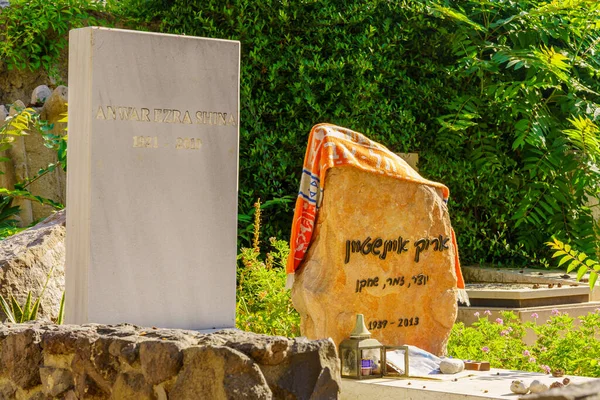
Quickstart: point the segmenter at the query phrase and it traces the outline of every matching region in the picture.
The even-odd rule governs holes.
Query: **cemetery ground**
[[[598,180],[600,101],[598,47],[600,4],[592,0],[496,2],[408,1],[289,2],[153,1],[116,1],[0,2],[0,113],[0,332],[0,400],[93,399],[357,398],[464,399],[533,399],[600,398],[600,307],[598,287]],[[398,154],[419,151],[422,171],[415,170]],[[427,364],[427,373],[412,364]]]

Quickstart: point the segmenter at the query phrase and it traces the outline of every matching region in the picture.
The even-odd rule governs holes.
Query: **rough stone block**
[[[259,368],[251,359],[238,351],[225,347],[218,347],[193,347],[184,350],[184,365],[170,394],[174,398],[192,398],[200,392],[207,398],[218,400],[232,399],[272,399],[272,393]]]
[[[52,92],[48,86],[44,85],[39,85],[32,91],[31,98],[31,104],[40,104],[45,103],[48,98],[52,93]]]
[[[172,342],[164,342],[144,341],[139,346],[139,350],[141,366],[144,375],[151,384],[156,385],[177,375],[183,364],[183,354],[180,346]]]
[[[43,391],[46,395],[53,397],[57,396],[74,386],[74,382],[72,373],[69,370],[49,367],[42,367],[40,370],[40,374]]]

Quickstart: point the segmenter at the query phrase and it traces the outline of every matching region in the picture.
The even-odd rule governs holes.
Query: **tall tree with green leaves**
[[[463,93],[445,104],[445,113],[437,118],[440,125],[437,147],[452,153],[453,157],[470,161],[473,173],[472,194],[483,207],[473,209],[474,236],[485,234],[490,241],[502,241],[510,253],[525,251],[528,256],[535,256],[552,234],[569,240],[585,252],[596,252],[597,235],[587,197],[597,198],[600,188],[598,150],[600,107],[600,3],[592,0],[547,1],[539,0],[503,1],[499,0],[443,1],[427,2],[427,11],[432,15],[452,23],[453,28],[447,34],[455,59],[448,67],[448,73],[462,78],[465,84]],[[487,228],[482,232],[476,231],[482,222]]]

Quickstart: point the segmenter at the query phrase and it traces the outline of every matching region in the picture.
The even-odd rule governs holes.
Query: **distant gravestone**
[[[138,325],[193,329],[234,327],[235,318],[236,250],[240,42],[99,28],[93,27],[70,31],[69,62],[69,132],[67,197],[66,323],[133,323]]]
[[[382,146],[351,130],[330,125],[317,125],[311,133],[292,233],[292,251],[288,272],[296,265],[292,296],[294,305],[301,314],[301,333],[310,338],[331,337],[338,344],[349,335],[354,326],[357,314],[364,314],[367,327],[376,339],[388,346],[411,344],[436,354],[444,354],[448,338],[457,314],[458,282],[462,282],[455,243],[445,200],[449,192],[443,185],[423,179],[405,161]]]

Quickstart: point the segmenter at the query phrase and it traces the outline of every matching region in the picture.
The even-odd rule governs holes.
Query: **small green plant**
[[[23,198],[50,206],[56,209],[63,209],[63,205],[50,199],[33,194],[27,187],[58,167],[66,169],[66,159],[67,135],[56,135],[51,132],[55,125],[41,119],[37,111],[31,108],[18,109],[15,114],[8,117],[5,124],[0,127],[0,152],[6,151],[11,148],[16,137],[27,135],[31,132],[39,132],[44,140],[44,146],[53,149],[57,152],[58,161],[40,169],[35,176],[16,183],[13,189],[5,188],[0,188],[0,240],[18,232],[16,221],[12,217],[16,216],[20,211],[18,206],[12,206],[12,200],[16,198]],[[0,157],[0,162],[11,161],[6,157]],[[59,122],[66,122],[67,118],[65,114]],[[5,173],[0,170],[0,175]]]
[[[456,323],[453,328],[448,346],[448,353],[456,358],[478,360],[488,360],[493,368],[499,368],[548,373],[554,370],[561,370],[568,374],[596,377],[600,377],[600,343],[597,339],[600,334],[600,309],[576,319],[554,308],[549,319],[540,323],[538,313],[532,313],[533,322],[523,322],[511,312],[503,312],[502,317],[492,321],[488,319],[492,312],[486,311],[482,316],[477,312],[478,321],[468,328],[462,323]],[[536,341],[531,345],[527,345],[522,341],[528,328],[536,334]]]
[[[8,196],[0,196],[0,240],[12,235],[18,231],[17,225],[18,221],[14,218],[19,212],[19,206],[12,206],[12,198]]]
[[[589,272],[589,283],[590,289],[593,289],[597,281],[600,270],[600,263],[581,251],[577,251],[570,246],[555,238],[550,242],[545,243],[554,251],[552,258],[562,257],[558,264],[559,267],[567,263],[569,263],[567,267],[567,273],[577,269],[577,281],[579,281],[583,278],[585,274]]]
[[[32,293],[30,290],[24,305],[20,306],[14,296],[10,295],[9,297],[10,301],[8,301],[0,294],[0,307],[11,323],[21,323],[36,320],[40,304],[54,269],[53,267],[48,274],[44,285],[42,291],[37,299],[32,304]],[[64,294],[63,292],[58,318],[58,324],[61,324],[63,320],[64,310]]]
[[[273,238],[268,239],[272,248],[263,259],[261,253],[260,230],[261,204],[259,199],[255,204],[252,248],[242,248],[238,258],[242,262],[238,269],[238,283],[236,317],[236,326],[240,329],[266,334],[293,337],[299,335],[299,316],[292,304],[289,290],[285,289],[286,276],[285,265],[289,251],[287,242]]]

